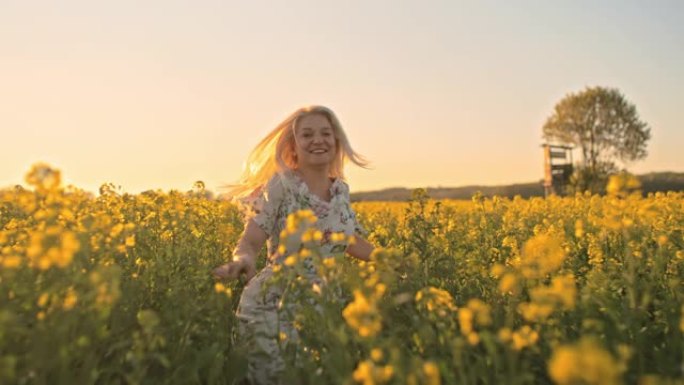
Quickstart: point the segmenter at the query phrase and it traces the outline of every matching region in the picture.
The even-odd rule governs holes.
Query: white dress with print
[[[243,290],[237,312],[237,316],[240,322],[239,332],[242,341],[248,349],[248,377],[253,384],[278,384],[278,374],[284,369],[284,362],[279,352],[278,339],[280,332],[284,333],[292,339],[296,339],[296,332],[290,319],[284,319],[285,312],[278,312],[278,304],[281,294],[277,287],[269,287],[267,294],[262,292],[262,284],[273,275],[273,265],[281,262],[277,253],[280,232],[285,228],[286,219],[289,214],[305,209],[311,209],[317,217],[315,227],[323,233],[321,248],[323,256],[343,252],[347,245],[330,242],[330,235],[334,233],[357,234],[364,235],[365,231],[359,224],[350,205],[348,185],[340,179],[333,180],[330,190],[331,201],[327,202],[310,192],[305,182],[292,171],[285,171],[272,177],[267,184],[242,201],[241,205],[245,215],[245,223],[252,219],[268,236],[267,244],[269,261],[268,265],[251,280]]]

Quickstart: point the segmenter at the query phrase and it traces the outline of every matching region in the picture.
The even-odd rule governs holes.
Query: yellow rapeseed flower
[[[461,332],[464,336],[470,334],[473,330],[473,322],[474,314],[472,310],[468,308],[461,308],[458,312],[458,318]]]
[[[354,290],[354,301],[347,305],[343,311],[343,316],[349,326],[356,330],[361,337],[373,337],[382,329],[381,319],[374,301],[367,298],[363,293],[358,290]]]
[[[78,298],[73,288],[69,288],[63,302],[63,307],[65,310],[69,310],[73,308],[76,305]]]
[[[506,343],[511,340],[512,336],[512,332],[510,328],[504,327],[498,331],[497,336],[500,341],[504,343]]]
[[[130,247],[134,247],[136,242],[135,235],[129,235],[125,240],[125,246]]]
[[[441,379],[439,370],[438,366],[434,363],[429,361],[423,362],[423,372],[425,376],[426,382],[424,382],[428,385],[441,385]]]
[[[61,173],[59,170],[55,169],[44,163],[36,163],[26,175],[25,180],[28,184],[34,187],[39,191],[51,191],[60,187],[61,181]]]
[[[61,242],[59,252],[56,256],[53,261],[56,265],[62,268],[68,266],[71,262],[75,253],[80,249],[80,243],[77,239],[74,233],[69,231],[65,231],[61,237]]]
[[[474,346],[478,344],[480,342],[480,338],[477,332],[469,332],[466,338],[469,344]]]
[[[358,383],[362,383],[364,385],[368,385],[383,384],[389,382],[392,378],[394,374],[394,370],[391,365],[381,366],[376,366],[371,360],[365,360],[367,361],[360,362],[352,375],[353,379]]]
[[[579,366],[581,359],[579,356],[579,352],[572,348],[566,346],[562,346],[555,349],[548,367],[550,377],[558,384],[571,384],[574,380],[580,376],[581,369]]]
[[[313,234],[313,237],[314,241],[321,241],[323,237],[323,233],[319,230],[315,230]]]
[[[578,219],[575,223],[575,236],[578,238],[582,238],[585,232],[584,229],[584,225],[583,221]]]
[[[284,264],[287,266],[293,266],[296,264],[297,260],[297,259],[295,256],[291,255],[285,259]]]
[[[554,309],[552,305],[548,304],[543,304],[532,302],[525,302],[518,305],[518,312],[522,315],[524,319],[530,322],[541,322],[545,320],[552,314]]]
[[[353,379],[357,382],[362,383],[365,385],[374,385],[373,372],[373,364],[367,361],[364,361],[359,363],[357,367],[353,373]]]
[[[572,274],[568,274],[561,276],[557,276],[552,279],[551,288],[551,292],[558,298],[559,298],[564,308],[568,310],[574,308],[577,294],[577,290],[574,277]]]
[[[502,294],[509,294],[513,295],[517,294],[519,290],[517,285],[518,281],[515,274],[511,273],[505,273],[501,278],[498,286],[499,290]]]
[[[492,277],[498,279],[505,271],[506,270],[504,265],[500,264],[496,263],[498,264],[494,264],[490,270],[490,273]]]
[[[116,238],[124,229],[124,224],[120,223],[118,223],[111,228],[109,236],[112,238]]]
[[[454,305],[452,296],[448,291],[430,286],[422,289],[416,293],[415,299],[419,306],[424,306],[428,312],[434,312],[441,317],[446,317],[449,313],[457,310],[457,307]]]
[[[334,258],[325,258],[324,260],[323,258],[323,263],[326,267],[330,268],[335,266],[336,263]]]
[[[339,233],[332,233],[330,236],[330,238],[331,242],[336,243],[338,243],[344,241],[346,236],[345,235],[345,234],[341,232]]]
[[[519,329],[515,331],[512,335],[512,342],[514,350],[521,350],[527,347],[532,346],[538,341],[538,333],[527,325],[524,325]]]
[[[310,230],[304,232],[301,237],[301,241],[305,243],[311,242],[313,239],[313,233],[310,228]]]
[[[611,195],[618,195],[623,196],[630,192],[640,188],[641,184],[639,180],[633,175],[626,173],[619,174],[610,176],[606,189],[607,193]]]
[[[534,236],[526,242],[523,248],[521,264],[523,275],[527,278],[540,278],[559,269],[564,261],[566,253],[561,244],[561,240],[557,237],[542,233]]]
[[[298,227],[297,224],[297,218],[293,215],[292,214],[287,217],[285,231],[284,229],[285,235],[291,234],[296,232]],[[282,232],[281,234],[281,238],[283,236]]]
[[[373,348],[370,353],[371,359],[376,362],[380,362],[384,357],[383,351],[381,349],[377,348]]]
[[[37,301],[37,305],[40,307],[45,307],[49,299],[50,295],[47,293],[42,293],[39,297]]]
[[[14,255],[8,255],[10,256],[3,257],[2,260],[2,264],[3,268],[12,269],[14,269],[20,266],[21,264],[22,259],[18,256]]]
[[[42,233],[37,231],[31,233],[28,246],[26,250],[26,254],[29,259],[34,259],[38,258],[41,253],[43,253],[43,241],[44,237]]]
[[[583,338],[576,344],[559,346],[554,351],[548,365],[549,376],[559,385],[567,385],[579,383],[587,384],[591,385],[596,384],[607,385],[620,384],[622,373],[626,368],[608,352],[591,339]]]
[[[470,299],[467,304],[467,307],[472,310],[475,316],[475,320],[478,325],[482,326],[486,326],[490,325],[492,321],[490,311],[490,306],[485,303],[479,299]]]
[[[216,284],[215,282],[214,288],[215,292],[220,293],[224,292],[226,289],[226,288],[222,283],[218,282]]]
[[[374,290],[374,294],[376,298],[379,298],[383,296],[386,291],[386,285],[382,283],[377,283],[375,286]]]

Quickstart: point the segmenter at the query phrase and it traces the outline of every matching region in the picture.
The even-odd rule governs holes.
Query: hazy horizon
[[[323,104],[337,112],[354,149],[371,160],[373,169],[346,168],[352,193],[398,187],[450,187],[528,183],[543,178],[542,125],[564,95],[597,85],[619,89],[652,128],[646,159],[627,166],[633,173],[684,172],[684,133],[680,123],[684,84],[684,3],[673,1],[544,2],[531,0],[514,3],[491,1],[260,2],[212,1],[197,3],[174,1],[95,3],[85,1],[47,2],[6,1],[0,4],[0,124],[5,139],[0,164],[0,188],[24,183],[24,176],[33,163],[44,162],[61,170],[64,182],[94,192],[104,183],[114,183],[130,194],[154,189],[187,191],[199,179],[211,190],[236,181],[249,151],[286,116],[302,105]]]

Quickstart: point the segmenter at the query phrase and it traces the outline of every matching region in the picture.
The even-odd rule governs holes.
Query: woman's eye
[[[311,134],[310,134],[306,133],[308,134],[303,134],[303,137],[305,138],[309,138],[313,135]]]

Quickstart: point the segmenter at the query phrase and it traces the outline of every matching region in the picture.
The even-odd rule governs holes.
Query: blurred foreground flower
[[[612,175],[609,179],[606,190],[609,195],[620,196],[625,196],[630,193],[638,191],[641,187],[641,183],[636,176],[628,173],[619,173],[621,174]]]
[[[621,375],[625,368],[623,364],[616,359],[608,352],[591,339],[583,338],[577,344],[571,345],[564,345],[555,349],[548,366],[549,373],[553,381],[560,385],[569,384],[600,384],[609,385],[622,383],[621,379]]]
[[[388,382],[394,376],[394,370],[391,365],[381,366],[376,366],[374,362],[368,360],[359,363],[357,368],[353,373],[353,379],[357,382],[366,385],[383,384]]]
[[[44,163],[36,163],[26,175],[25,180],[28,184],[32,186],[38,191],[43,192],[56,190],[61,186],[61,174],[59,170],[55,169]]]
[[[354,290],[354,299],[343,311],[343,315],[348,325],[357,331],[361,337],[373,337],[381,330],[382,326],[380,316],[374,300],[367,298],[360,290]]]

